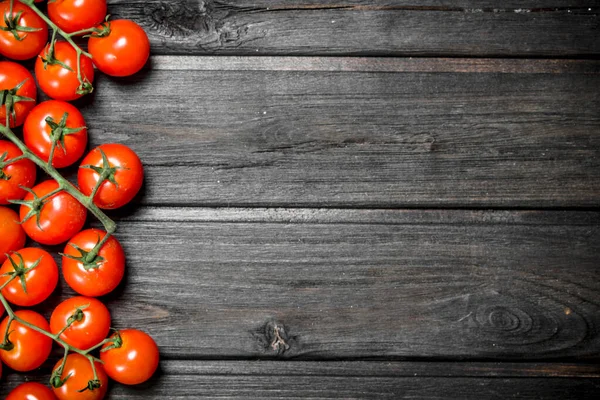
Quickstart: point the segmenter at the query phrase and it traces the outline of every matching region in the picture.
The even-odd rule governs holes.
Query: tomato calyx
[[[8,166],[21,160],[26,158],[26,156],[24,155],[19,156],[12,159],[8,159],[8,154],[9,153],[5,152],[0,155],[0,180],[7,180],[7,181],[11,179],[11,176],[7,174],[4,170],[4,168]]]
[[[100,380],[96,379],[95,379],[88,381],[88,385],[80,390],[77,391],[80,393],[84,392],[87,390],[93,391],[94,390],[101,388],[102,384]]]
[[[110,20],[109,22],[110,15],[107,15],[104,22],[100,24],[100,27],[95,28],[91,28],[91,32],[89,35],[85,35],[84,38],[92,38],[90,37],[98,38],[102,38],[107,36],[111,33]]]
[[[61,377],[63,369],[62,366],[61,367],[55,370],[52,374],[50,380],[50,385],[54,388],[59,388],[63,386],[71,376],[72,374],[67,375],[64,379],[62,378]]]
[[[106,260],[98,254],[99,248],[104,243],[100,239],[97,244],[92,250],[88,251],[81,248],[77,245],[73,243],[69,243],[69,245],[79,252],[81,256],[75,256],[63,253],[58,253],[62,256],[76,261],[81,263],[85,270],[95,269],[100,267],[103,263]]]
[[[19,278],[24,292],[27,293],[26,280],[25,275],[29,272],[34,269],[41,263],[42,257],[38,258],[30,267],[25,267],[24,260],[22,256],[19,252],[14,252],[19,259],[17,263],[15,261],[12,257],[7,257],[15,271],[4,274],[2,276],[10,276],[10,278],[0,289],[4,287],[14,279]]]
[[[99,149],[102,157],[102,168],[91,164],[81,165],[80,168],[86,169],[90,169],[97,173],[99,177],[97,182],[89,197],[93,200],[98,190],[102,184],[106,181],[108,181],[117,187],[119,186],[116,180],[115,175],[118,169],[123,169],[123,167],[118,166],[112,167],[109,162],[108,158],[102,149]]]
[[[19,22],[24,11],[20,11],[12,16],[4,15],[4,22],[6,26],[0,27],[0,30],[12,33],[16,41],[20,41],[24,40],[27,34],[20,36],[18,32],[33,32],[40,31],[43,29],[19,25]]]
[[[60,120],[57,124],[52,117],[47,117],[45,121],[51,129],[50,138],[52,142],[49,159],[48,160],[49,165],[51,166],[54,155],[55,149],[57,146],[61,148],[64,154],[66,154],[65,137],[69,135],[75,134],[86,128],[85,126],[81,127],[72,128],[68,128],[66,124],[69,113],[65,112]]]
[[[16,103],[21,102],[35,102],[35,99],[23,96],[18,95],[17,92],[24,86],[28,79],[25,79],[12,89],[8,89],[0,90],[0,106],[6,106],[6,111],[7,119],[9,122],[11,117],[13,121],[16,121],[16,112],[15,107]]]
[[[121,348],[123,344],[123,340],[121,336],[119,331],[115,329],[113,329],[115,333],[108,339],[106,339],[106,343],[111,343],[110,345],[105,347],[101,349],[101,352],[106,352],[113,349]]]
[[[51,197],[64,190],[60,187],[54,190],[39,198],[36,193],[32,189],[25,187],[21,186],[21,188],[25,190],[33,196],[33,200],[9,200],[10,204],[15,204],[22,205],[30,208],[30,210],[20,223],[23,224],[33,217],[35,216],[37,225],[40,230],[43,230],[40,225],[39,222],[41,210],[46,201]]]

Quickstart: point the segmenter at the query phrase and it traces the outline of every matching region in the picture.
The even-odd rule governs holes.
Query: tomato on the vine
[[[9,393],[5,400],[54,400],[56,399],[53,393],[48,387],[36,382],[27,382],[18,386]]]
[[[41,183],[32,188],[32,193],[27,193],[22,202],[29,202],[29,206],[23,203],[20,208],[20,218],[26,234],[32,239],[40,243],[48,245],[55,245],[65,242],[82,229],[86,219],[87,209],[67,192],[59,189],[59,184],[52,179]]]
[[[13,369],[20,372],[25,372],[33,370],[41,366],[47,359],[51,351],[53,339],[28,327],[16,321],[11,322],[8,338],[12,349],[0,349],[0,358],[4,364]],[[49,331],[49,325],[42,315],[30,310],[19,310],[14,313],[17,317],[45,331]],[[6,317],[0,325],[0,334],[3,335],[7,328],[9,317]]]
[[[88,43],[88,48],[89,52],[92,56],[94,63],[99,70],[109,75],[122,77],[132,75],[142,69],[148,59],[150,52],[150,42],[144,30],[136,23],[130,20],[114,20],[105,23],[110,31],[108,35],[103,37],[91,36]],[[102,26],[97,29],[102,30]]]
[[[33,187],[36,179],[37,170],[35,164],[31,161],[27,159],[22,159],[11,164],[10,160],[20,157],[23,154],[17,146],[11,142],[0,139],[0,205],[4,205],[9,204],[9,200],[21,200],[25,195],[27,191],[23,187],[29,188]]]
[[[96,257],[88,260],[90,252],[105,236],[107,232],[97,229],[87,229],[74,236],[65,247],[62,259],[62,271],[67,284],[78,293],[85,296],[96,297],[105,295],[116,288],[124,276],[125,262],[125,254],[118,240],[113,235],[102,245]]]
[[[64,367],[60,376],[61,380],[63,380],[63,384],[58,388],[54,387],[52,389],[54,393],[59,400],[98,400],[103,399],[107,391],[108,379],[107,375],[101,363],[94,362],[96,372],[99,386],[93,389],[88,389],[90,381],[94,381],[94,375],[91,363],[86,357],[77,353],[70,353],[67,357]],[[57,371],[62,363],[60,359],[53,369],[53,373]]]
[[[133,329],[126,329],[118,332],[110,337],[116,341],[107,343],[102,348],[100,355],[101,360],[104,362],[104,367],[109,377],[120,383],[131,385],[139,384],[146,381],[152,377],[158,366],[159,362],[159,351],[157,346],[153,339],[147,334],[141,331]]]
[[[90,152],[82,161],[78,174],[78,182],[81,192],[89,196],[104,172],[107,179],[101,184],[93,200],[98,207],[105,209],[115,209],[121,207],[131,201],[139,191],[143,183],[143,166],[137,154],[127,146],[120,144],[103,144]]]
[[[13,104],[13,112],[10,116],[10,127],[13,127],[22,125],[29,111],[35,106],[35,102],[37,98],[37,88],[32,75],[27,69],[19,64],[8,61],[0,61],[0,93],[4,91],[3,95],[0,98],[3,102],[0,105],[0,124],[6,125],[7,112],[6,105],[9,99]]]
[[[58,27],[67,33],[72,33],[96,26],[105,19],[107,12],[107,0],[55,0],[48,3],[48,16]]]
[[[41,17],[36,14],[31,8],[19,2],[15,1],[12,6],[12,15],[10,12],[10,1],[0,2],[0,54],[12,59],[19,60],[25,60],[35,57],[42,49],[45,45],[48,39],[48,27]]]
[[[6,285],[1,291],[2,295],[10,302],[16,305],[28,307],[38,304],[47,299],[54,290],[58,281],[58,268],[52,256],[47,252],[39,248],[25,248],[10,254],[9,259],[5,260],[0,270],[0,286]],[[5,283],[11,279],[10,283]]]
[[[78,296],[67,299],[59,304],[52,313],[50,320],[50,328],[52,333],[56,334],[59,332],[72,321],[71,325],[61,334],[60,338],[70,345],[80,349],[88,349],[96,345],[106,338],[109,332],[111,319],[109,310],[102,302],[94,298]]]
[[[31,151],[47,162],[53,151],[52,164],[55,168],[62,168],[72,165],[84,154],[87,144],[88,137],[84,119],[80,111],[74,106],[64,101],[50,100],[41,103],[31,110],[25,121],[23,128],[24,141]],[[53,140],[56,145],[52,151]]]
[[[50,58],[49,53],[51,46],[46,46],[39,55],[35,64],[35,73],[39,85],[43,92],[53,99],[67,101],[75,100],[83,96],[83,93],[78,93],[81,84],[78,78],[77,69],[77,52],[69,43],[62,41],[57,41],[54,48],[54,54]],[[81,55],[80,59],[81,75],[83,81],[92,84],[94,79],[94,72],[92,60],[85,55]],[[45,63],[45,61],[52,57],[57,60],[69,67],[70,70],[57,63]]]
[[[0,263],[3,263],[6,259],[6,254],[7,254],[20,249],[25,245],[26,236],[19,222],[19,218],[16,212],[9,208],[0,206]]]

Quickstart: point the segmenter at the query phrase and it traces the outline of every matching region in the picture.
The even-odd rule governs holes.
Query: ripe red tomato
[[[47,9],[49,18],[60,28],[67,33],[71,33],[93,27],[99,24],[105,19],[107,12],[107,4],[106,0],[57,0],[48,3]]]
[[[52,344],[52,339],[14,320],[10,325],[9,334],[9,340],[14,347],[10,350],[0,350],[0,358],[4,364],[13,369],[20,372],[24,372],[33,370],[41,366],[46,360],[51,352]],[[15,312],[15,315],[23,320],[44,330],[49,331],[49,326],[47,321],[39,314],[33,311],[27,310],[20,310]],[[7,316],[0,325],[0,332],[6,332],[8,321]]]
[[[106,338],[109,332],[111,319],[109,310],[103,303],[94,298],[78,296],[65,300],[56,307],[51,316],[50,321],[50,328],[52,333],[56,334],[68,325],[70,317],[74,322],[59,336],[68,344],[80,349],[88,349],[96,345]]]
[[[92,55],[93,61],[97,68],[108,75],[122,77],[134,74],[140,70],[145,65],[150,53],[150,42],[144,30],[136,23],[130,20],[114,20],[109,22],[110,33],[104,37],[90,37],[88,45],[89,53]]]
[[[28,307],[38,304],[47,299],[54,290],[58,281],[58,268],[54,260],[50,254],[43,250],[38,248],[24,248],[10,255],[9,259],[5,261],[0,269],[0,287],[11,279],[11,275],[16,271],[19,275],[4,287],[1,292],[8,301],[16,305]],[[36,267],[28,271],[26,270],[34,266]]]
[[[105,165],[103,161],[102,152],[106,155],[110,170],[109,178],[102,183],[94,198],[94,203],[99,207],[105,209],[115,209],[121,207],[131,201],[141,188],[143,181],[143,167],[138,155],[128,147],[121,144],[104,144],[94,149],[82,160],[82,164],[78,172],[78,182],[80,189],[84,194],[89,196],[100,179],[100,171]]]
[[[6,398],[6,400],[56,400],[55,396],[49,388],[39,383],[35,382],[28,382],[20,385],[13,389]]]
[[[62,269],[64,277],[68,285],[79,294],[92,297],[103,296],[116,288],[123,277],[125,266],[125,254],[118,240],[113,235],[103,244],[96,259],[92,260],[87,264],[81,260],[73,259],[83,257],[92,250],[99,241],[103,239],[106,233],[98,229],[89,229],[81,232],[72,238],[64,249],[62,261]],[[86,254],[83,254],[72,245],[79,247]]]
[[[110,348],[115,343],[108,343],[103,346],[100,355],[101,360],[104,362],[104,367],[109,377],[120,383],[131,385],[139,384],[146,381],[152,377],[158,366],[159,360],[159,351],[157,346],[153,339],[148,335],[141,331],[133,329],[126,329],[114,334],[111,338],[120,337],[120,347]]]
[[[35,64],[35,73],[40,88],[50,97],[57,100],[70,101],[80,98],[84,94],[77,93],[80,86],[77,74],[77,54],[71,45],[66,42],[60,41],[56,43],[54,51],[54,58],[60,61],[69,67],[71,71],[58,64],[48,64],[45,68],[43,60],[46,56],[50,46],[46,46],[39,55]],[[86,80],[91,84],[94,79],[94,72],[92,60],[88,57],[83,55],[81,57],[81,71],[82,79]]]
[[[60,378],[65,381],[63,385],[58,388],[52,388],[55,396],[60,400],[99,400],[104,398],[107,390],[108,378],[104,369],[101,363],[95,362],[95,367],[100,387],[92,390],[80,391],[87,387],[89,382],[94,379],[94,376],[90,361],[85,357],[76,353],[72,353],[67,356],[65,365]],[[56,371],[60,367],[62,360],[59,360],[52,371]]]
[[[25,234],[19,222],[19,218],[16,212],[9,208],[0,206],[0,263],[3,263],[6,259],[6,254],[20,249],[24,246],[26,238]]]
[[[37,208],[39,212],[39,218],[35,215],[25,221],[32,208],[26,205],[21,205],[20,210],[20,218],[26,234],[32,239],[40,243],[48,245],[55,245],[65,242],[82,229],[86,219],[86,208],[65,191],[61,191],[44,201],[42,205]],[[38,199],[58,189],[59,185],[55,180],[49,180],[36,185],[32,190]],[[33,201],[35,196],[31,193],[27,193],[23,201]]]
[[[49,160],[52,149],[52,137],[57,140],[53,155],[52,165],[56,168],[62,168],[72,165],[84,154],[87,144],[88,137],[84,119],[80,111],[72,105],[63,101],[51,100],[38,104],[29,114],[25,121],[23,128],[24,141],[31,151],[45,161]],[[52,118],[54,125],[47,123],[46,118]]]
[[[14,115],[10,117],[10,127],[13,127],[22,125],[28,113],[35,105],[35,101],[37,98],[37,90],[34,78],[26,68],[16,63],[8,61],[0,61],[0,91],[4,90],[8,90],[8,94],[14,99],[15,96],[31,99],[34,101],[22,100],[14,102]],[[0,124],[6,126],[6,104],[0,105]],[[21,83],[23,85],[15,90]]]
[[[42,50],[48,39],[48,30],[47,25],[30,7],[18,2],[13,2],[13,11],[11,15],[10,10],[10,1],[0,2],[0,54],[12,59],[19,60],[25,60],[35,57]],[[19,40],[15,39],[15,34],[21,39]],[[32,31],[23,31],[23,29],[30,30]],[[18,19],[16,17],[21,13]]]
[[[0,204],[4,205],[9,204],[9,200],[19,200],[23,198],[27,192],[22,187],[32,188],[35,182],[37,170],[35,164],[31,161],[27,159],[23,159],[14,163],[4,166],[4,163],[22,155],[21,151],[14,143],[0,139]]]

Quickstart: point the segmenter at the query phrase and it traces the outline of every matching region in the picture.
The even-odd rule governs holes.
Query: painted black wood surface
[[[112,385],[110,399],[254,398],[317,398],[596,399],[600,394],[600,276],[600,60],[600,10],[596,1],[576,0],[326,1],[322,0],[258,1],[166,1],[110,0],[108,9],[117,18],[133,18],[148,30],[155,55],[145,71],[129,79],[98,78],[95,94],[79,103],[88,122],[92,146],[106,142],[124,142],[140,154],[147,172],[146,185],[134,204],[114,213],[128,258],[127,282],[107,299],[116,327],[136,326],[153,334],[162,351],[161,369],[151,383],[135,388]],[[46,381],[44,372],[21,375],[6,371],[0,395],[26,379]],[[63,282],[51,303],[73,295]]]

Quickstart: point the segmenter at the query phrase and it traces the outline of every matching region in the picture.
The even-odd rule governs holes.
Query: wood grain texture
[[[321,71],[313,58],[293,71],[268,70],[293,65],[294,59],[258,58],[237,59],[233,71],[228,59],[208,58],[209,70],[203,70],[203,58],[181,60],[166,57],[156,61],[162,67],[125,81],[99,77],[95,96],[82,106],[91,134],[92,145],[110,141],[126,143],[139,153],[146,166],[147,178],[145,191],[138,201],[147,205],[365,207],[590,207],[600,206],[600,97],[599,62],[556,63],[529,61],[524,69],[533,73],[506,73],[522,64],[489,60],[461,60],[449,66],[459,71],[495,71],[476,73],[453,72],[439,73],[426,72],[440,67],[440,61],[405,60],[384,67],[420,72],[369,72],[382,66],[379,59],[337,64],[338,70]],[[356,70],[343,72],[349,65]]]
[[[162,399],[219,398],[260,399],[269,398],[278,399],[381,398],[385,399],[404,398],[429,399],[433,398],[456,399],[502,399],[514,397],[521,399],[551,399],[562,398],[595,399],[599,388],[598,365],[533,364],[432,363],[330,362],[308,363],[304,362],[182,361],[163,361],[159,372],[151,382],[140,387],[130,387],[114,384],[109,393],[110,399]],[[4,395],[12,388],[25,379],[45,382],[48,377],[10,374],[0,390],[0,395]],[[575,376],[579,379],[565,379]]]
[[[592,0],[565,2],[555,0],[537,1],[475,1],[471,0],[441,1],[338,1],[273,0],[251,1],[213,0],[182,0],[172,1],[150,0],[114,0],[109,2],[109,11],[117,18],[131,18],[141,24],[149,34],[155,54],[183,54],[204,55],[208,54],[323,55],[398,55],[439,56],[450,55],[473,56],[593,56],[600,53],[598,3]]]
[[[425,359],[555,360],[559,359],[596,360],[600,346],[600,288],[597,265],[600,259],[600,213],[584,212],[318,210],[226,210],[162,208],[144,208],[131,215],[121,216],[118,236],[128,255],[128,275],[123,287],[107,299],[116,327],[135,326],[153,333],[165,358],[224,359],[261,358],[319,360],[371,358],[390,360],[407,357]],[[71,292],[63,288],[62,295],[55,298],[68,296]]]

